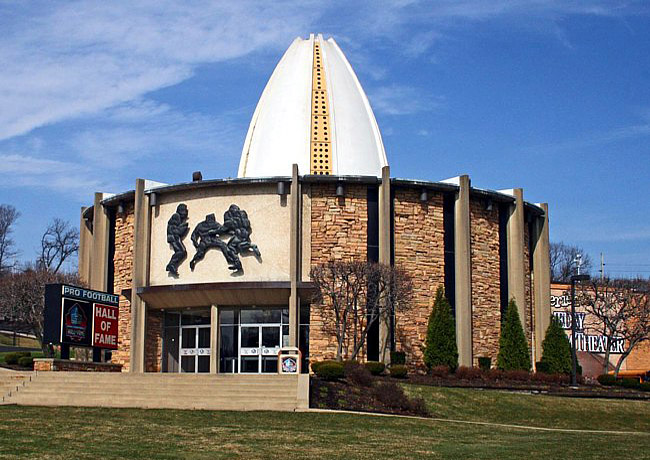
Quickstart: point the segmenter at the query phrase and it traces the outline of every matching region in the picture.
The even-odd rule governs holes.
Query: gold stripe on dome
[[[322,56],[322,51],[318,39],[315,39],[313,49],[313,64],[312,87],[311,110],[311,133],[310,137],[311,153],[311,174],[320,175],[328,175],[332,174],[331,150],[331,135],[328,98],[326,82]]]

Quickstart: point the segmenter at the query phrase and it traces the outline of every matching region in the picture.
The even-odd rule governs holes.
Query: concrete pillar
[[[459,188],[456,198],[454,212],[455,233],[454,237],[455,249],[455,315],[457,344],[459,356],[459,366],[472,366],[472,326],[471,271],[471,239],[469,199],[470,195],[470,179],[468,175],[459,176]]]
[[[146,286],[148,282],[147,278],[148,268],[151,211],[149,204],[149,196],[144,194],[145,184],[145,179],[137,179],[135,188],[133,262],[132,274],[131,307],[131,339],[130,362],[130,371],[140,373],[144,372],[145,367],[146,305],[136,293],[137,288]]]
[[[551,311],[550,306],[550,278],[549,225],[548,204],[544,203],[539,205],[544,211],[544,216],[537,217],[534,226],[534,235],[531,235],[534,242],[533,257],[533,281],[534,303],[535,345],[535,354],[538,360],[542,357],[542,342],[550,322]]]
[[[215,305],[211,305],[211,320],[210,325],[211,329],[210,344],[210,348],[211,352],[210,357],[210,373],[214,374],[218,373],[219,357],[219,332],[220,334],[218,319],[218,307]]]
[[[292,165],[292,177],[290,193],[290,285],[291,289],[289,303],[289,346],[295,347],[299,347],[299,329],[300,307],[300,299],[298,293],[298,284],[301,280],[301,192],[299,180],[299,172],[297,163]]]
[[[80,230],[78,259],[78,272],[80,279],[83,283],[90,284],[90,278],[91,256],[92,251],[93,235],[84,217],[84,214],[88,207],[81,207],[80,225],[79,232]]]
[[[105,208],[101,203],[103,197],[103,193],[97,192],[94,197],[92,242],[92,254],[90,258],[90,271],[89,288],[101,291],[107,291],[109,242],[109,230],[110,220]]]
[[[378,205],[379,235],[379,263],[386,265],[391,265],[391,195],[390,172],[389,166],[382,167],[382,177],[381,184],[379,188]],[[380,318],[379,329],[379,360],[389,365],[390,361],[390,318]]]
[[[508,267],[508,300],[515,299],[522,326],[526,329],[525,313],[526,307],[526,295],[525,286],[526,282],[524,245],[525,245],[524,235],[525,231],[523,190],[519,188],[513,191],[515,202],[510,208],[510,213],[507,225],[507,235],[508,245],[507,249]]]

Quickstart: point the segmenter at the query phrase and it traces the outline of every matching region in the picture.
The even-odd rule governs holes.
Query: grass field
[[[40,348],[40,343],[35,338],[16,336],[16,346],[20,347],[35,348]],[[6,333],[0,333],[0,345],[4,345],[13,346],[13,335]]]
[[[425,397],[436,415],[459,419],[577,428],[642,431],[646,434],[617,434],[554,432],[366,415],[309,413],[229,412],[80,408],[48,408],[0,406],[0,458],[236,458],[383,459],[451,458],[476,459],[517,459],[594,458],[639,459],[650,458],[650,406],[646,403],[554,398],[472,390],[416,388],[409,389]]]

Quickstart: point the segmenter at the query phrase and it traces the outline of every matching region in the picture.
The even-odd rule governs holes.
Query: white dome
[[[297,163],[301,174],[366,175],[381,177],[381,167],[388,165],[382,140],[373,112],[366,96],[352,68],[333,38],[324,41],[321,35],[311,35],[309,39],[296,38],[278,64],[264,90],[252,118],[243,148],[239,169],[238,177],[291,176],[291,165]]]

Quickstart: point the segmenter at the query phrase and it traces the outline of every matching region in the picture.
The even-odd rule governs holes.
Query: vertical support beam
[[[470,209],[469,205],[470,193],[470,179],[468,175],[461,175],[459,179],[459,188],[456,198],[454,212],[455,233],[454,237],[455,249],[455,313],[457,344],[459,356],[459,366],[472,366],[472,315],[471,292],[471,256]]]
[[[210,325],[211,329],[210,342],[210,348],[211,352],[210,357],[210,373],[214,374],[218,373],[219,355],[219,336],[218,311],[218,307],[215,305],[211,305],[211,320]]]
[[[94,197],[93,219],[92,248],[89,283],[90,288],[96,290],[105,291],[107,287],[108,262],[109,244],[109,228],[110,220],[101,202],[103,198],[103,193],[97,192]]]
[[[297,164],[292,164],[292,176],[290,194],[290,283],[291,289],[289,303],[289,346],[295,347],[299,347],[299,327],[300,299],[298,293],[298,284],[301,280],[301,193],[299,181],[299,172]]]
[[[539,205],[544,211],[544,216],[537,218],[535,224],[535,235],[533,236],[535,243],[533,253],[533,280],[535,317],[534,321],[536,342],[535,343],[535,354],[538,358],[542,356],[542,342],[550,322],[551,311],[550,306],[550,259],[549,226],[548,203],[543,203]]]
[[[526,279],[525,268],[524,235],[525,231],[523,189],[519,188],[513,191],[515,202],[511,207],[507,227],[508,251],[508,294],[509,300],[514,299],[517,305],[520,318],[525,331],[526,327],[525,313],[526,309],[526,294],[525,287]]]
[[[378,204],[379,236],[379,263],[386,265],[391,265],[391,249],[390,245],[391,239],[390,235],[391,223],[391,195],[390,172],[389,166],[382,167],[382,177],[381,184],[379,188]],[[379,360],[389,365],[390,361],[390,318],[380,318],[379,329]]]
[[[89,286],[90,280],[90,270],[93,234],[92,233],[84,218],[84,214],[88,207],[81,207],[80,221],[80,225],[79,229],[80,233],[79,241],[78,262],[78,273],[81,281]]]
[[[149,244],[150,233],[149,229],[150,221],[150,213],[149,198],[145,193],[145,179],[137,179],[135,190],[133,259],[131,301],[131,339],[130,362],[130,372],[144,373],[145,366],[146,304],[137,294],[137,288],[146,286],[147,282]]]

